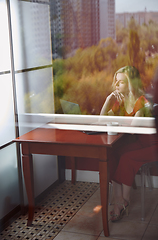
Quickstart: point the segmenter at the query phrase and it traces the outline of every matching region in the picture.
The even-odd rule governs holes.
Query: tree
[[[137,22],[136,21],[133,16],[132,16],[129,22],[128,23],[128,29],[131,30],[138,30],[139,26]]]
[[[131,29],[130,31],[129,40],[128,49],[129,61],[130,65],[135,66],[137,68],[138,68],[139,60],[140,62],[139,56],[140,46],[140,42],[137,32],[135,30]]]

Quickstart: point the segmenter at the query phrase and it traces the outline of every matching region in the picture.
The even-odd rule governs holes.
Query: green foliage
[[[144,51],[148,51],[154,53],[154,52],[158,52],[158,23],[154,23],[152,20],[150,23],[149,21],[149,25],[145,24],[147,25],[142,25],[139,32],[140,41],[140,45],[141,47]]]
[[[158,64],[158,24],[152,21],[146,24],[139,26],[133,18],[128,22],[128,26],[125,29],[118,21],[116,24],[116,41],[111,38],[101,39],[98,45],[89,47],[84,49],[79,49],[69,57],[65,57],[67,52],[72,50],[64,47],[58,49],[58,54],[64,57],[65,59],[59,59],[53,60],[53,73],[54,95],[54,104],[53,106],[52,86],[48,78],[44,79],[44,84],[40,85],[37,77],[31,85],[36,92],[31,92],[25,95],[25,106],[26,112],[45,113],[53,113],[54,105],[55,105],[55,113],[62,113],[60,102],[60,98],[77,103],[80,105],[83,114],[99,114],[106,97],[111,93],[112,89],[111,89],[114,73],[119,69],[127,65],[133,65],[139,70],[143,85],[145,90],[149,88],[155,72],[155,70]],[[42,65],[46,65],[48,64],[45,59],[41,59]],[[55,36],[60,38],[62,36]]]
[[[129,65],[134,66],[137,68],[138,68],[139,56],[140,46],[140,42],[137,32],[135,30],[131,29],[130,31],[129,38],[128,50],[129,58]]]
[[[62,111],[60,103],[60,99],[62,99],[64,95],[71,87],[71,86],[75,84],[74,82],[74,78],[73,75],[66,73],[61,74],[63,75],[58,76],[58,77],[54,82],[54,93],[55,103],[55,107],[56,113],[61,113]]]
[[[103,72],[93,74],[86,77],[82,77],[79,82],[77,82],[71,85],[71,86],[66,92],[63,97],[63,99],[73,102],[77,103],[80,105],[81,111],[83,114],[99,114],[102,106],[107,96],[110,94],[111,90],[113,76],[111,75],[107,76],[105,72],[101,71]]]
[[[133,17],[131,17],[130,21],[128,23],[128,27],[129,31],[132,30],[138,31],[139,27],[139,26]]]
[[[117,43],[121,43],[126,42],[124,41],[128,39],[128,34],[129,36],[128,31],[128,30],[124,28],[122,29],[120,31],[120,28],[117,32],[116,37]]]
[[[128,24],[127,28],[123,28],[121,24],[117,23],[116,26],[116,41],[111,38],[101,39],[98,45],[83,49],[78,49],[74,55],[65,59],[56,60],[53,62],[54,78],[54,86],[55,108],[56,113],[61,113],[60,98],[73,102],[78,103],[80,106],[83,114],[99,114],[102,106],[106,98],[112,90],[111,87],[114,73],[120,68],[128,65],[132,65],[138,68],[145,90],[149,87],[154,74],[155,69],[158,63],[158,57],[151,55],[158,52],[158,24],[151,22],[148,24],[144,24],[140,27],[132,18]]]
[[[59,76],[60,75],[64,73],[65,69],[64,64],[64,60],[62,59],[56,59],[58,60],[54,60],[53,63],[53,74],[54,78]]]
[[[102,71],[108,68],[109,66],[109,62],[116,58],[116,57],[118,50],[116,43],[110,38],[109,38],[105,40],[101,40],[98,46],[93,46],[89,48],[87,48],[83,50],[79,49],[73,57],[70,57],[65,60],[65,66],[66,72],[68,72],[75,75],[75,77],[79,80],[83,75],[86,76],[93,73]]]
[[[53,91],[52,86],[51,84],[49,87],[39,93],[34,93],[34,92],[26,94],[25,95],[25,99],[24,97],[25,103],[25,112],[28,113],[54,113],[53,94],[52,96]]]
[[[128,55],[126,54],[125,56],[124,54],[120,52],[117,57],[112,63],[112,67],[111,71],[114,76],[114,73],[119,69],[127,65],[128,61]]]

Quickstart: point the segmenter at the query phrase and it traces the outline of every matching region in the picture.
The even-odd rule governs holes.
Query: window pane
[[[11,80],[11,76],[10,74],[6,74],[4,75],[0,75],[0,111],[1,115],[0,120],[0,145],[2,145],[10,141],[12,141],[15,137],[14,115],[13,106],[12,84]]]
[[[18,104],[18,108],[19,114],[26,112],[27,113],[54,113],[53,91],[52,76],[52,68],[46,68],[48,69],[43,69],[29,72],[16,74],[17,99]]]
[[[1,219],[18,205],[20,204],[19,195],[19,188],[18,177],[17,162],[16,149],[14,144],[13,144],[4,149],[3,148],[0,152],[0,191],[1,195],[0,200],[0,219]]]
[[[12,1],[12,18],[13,40],[14,49],[15,63],[15,69],[18,70],[46,65],[52,64],[51,55],[50,32],[49,11],[49,5],[47,4],[27,2],[25,1]]]
[[[9,44],[9,40],[8,23],[7,10],[6,5],[6,1],[4,0],[0,0],[0,31],[1,35],[0,40],[0,72],[5,71],[6,71],[10,70],[10,59]]]

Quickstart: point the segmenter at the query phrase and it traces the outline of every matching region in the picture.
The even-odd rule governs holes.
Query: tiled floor
[[[38,206],[36,210],[34,223],[32,227],[26,227],[27,216],[22,216],[15,221],[6,229],[1,234],[1,239],[30,239],[37,240],[41,239],[48,240],[46,239],[63,240],[102,240],[107,239],[112,240],[116,239],[125,240],[158,240],[158,189],[154,189],[151,191],[146,187],[145,208],[145,221],[141,221],[141,211],[140,190],[139,186],[136,190],[132,189],[129,216],[124,216],[118,223],[111,223],[109,220],[110,237],[108,238],[104,237],[102,223],[101,211],[94,211],[95,207],[100,205],[100,193],[99,184],[93,183],[77,182],[76,185],[71,185],[70,181],[65,181],[64,183],[58,186],[45,197]],[[109,210],[111,210],[113,206],[109,206]]]
[[[19,217],[15,220],[5,229],[0,234],[0,239],[4,240],[13,239],[13,240],[20,239],[36,240],[45,239],[43,240],[49,239],[53,239],[69,221],[84,204],[96,191],[99,187],[99,184],[97,183],[77,182],[74,186],[70,181],[66,181],[58,185],[51,190],[46,196],[37,203],[34,217],[33,226],[27,228],[27,215]]]

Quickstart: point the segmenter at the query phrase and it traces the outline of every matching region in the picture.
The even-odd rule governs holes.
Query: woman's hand
[[[107,98],[110,98],[108,99],[112,102],[113,100],[115,103],[116,99],[119,103],[121,105],[124,100],[124,95],[120,92],[116,90],[112,92]]]
[[[108,113],[112,108],[115,102],[118,101],[120,105],[121,105],[124,99],[124,95],[118,91],[116,90],[113,92],[107,97],[105,102],[101,110],[100,115],[104,115],[108,114]]]

